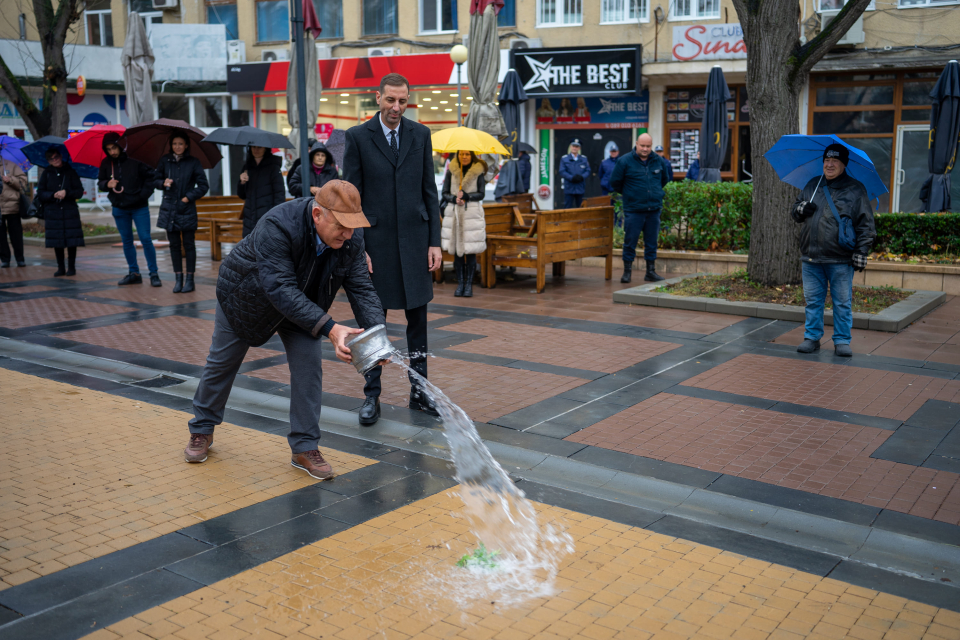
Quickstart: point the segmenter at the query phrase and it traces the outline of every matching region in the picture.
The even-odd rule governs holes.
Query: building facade
[[[720,65],[733,95],[729,104],[730,150],[721,172],[725,180],[751,180],[750,113],[745,84],[746,52],[731,0],[505,0],[498,18],[501,42],[501,76],[511,64],[530,82],[531,61],[554,59],[556,84],[530,88],[531,98],[525,105],[520,139],[542,150],[534,186],[542,206],[551,206],[562,190],[554,173],[572,138],[579,138],[595,170],[614,141],[623,151],[644,130],[666,148],[680,180],[696,155],[706,79],[712,66]],[[289,6],[287,0],[90,0],[70,39],[71,82],[82,73],[86,79],[86,96],[71,95],[71,128],[81,129],[101,121],[125,123],[123,87],[119,59],[130,11],[136,11],[145,22],[157,56],[155,93],[157,116],[182,119],[202,128],[250,124],[287,134],[285,88],[289,49]],[[881,210],[919,210],[916,185],[926,176],[925,145],[929,108],[926,95],[944,64],[960,54],[960,0],[876,0],[835,49],[816,66],[802,100],[800,132],[836,134],[868,152],[892,191],[880,204]],[[469,44],[470,0],[312,0],[324,30],[317,41],[324,91],[315,133],[323,139],[332,129],[353,126],[377,112],[373,92],[383,74],[394,70],[410,77],[413,91],[409,116],[435,129],[456,125],[458,105],[465,113],[471,103],[464,64],[460,84],[447,52],[455,44]],[[8,20],[0,22],[0,53],[18,76],[39,76],[23,52],[39,45],[29,6],[20,0],[0,0]],[[561,82],[577,61],[605,55],[620,69],[617,55],[637,56],[636,85],[592,88]],[[802,38],[813,38],[846,0],[802,0],[798,11]],[[242,159],[236,149],[211,176],[215,193],[230,193]],[[22,134],[24,128],[7,101],[0,102],[0,132]],[[599,185],[588,182],[588,191],[598,191]],[[612,53],[619,47],[634,53]]]

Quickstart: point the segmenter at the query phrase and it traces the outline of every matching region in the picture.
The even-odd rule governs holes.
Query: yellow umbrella
[[[463,150],[468,150],[480,154],[491,154],[510,155],[509,151],[493,136],[483,131],[465,127],[455,127],[442,130],[432,134],[432,142],[433,150],[439,153],[448,153]]]

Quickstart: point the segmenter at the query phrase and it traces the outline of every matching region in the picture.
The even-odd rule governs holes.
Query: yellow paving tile
[[[106,629],[120,638],[168,629],[156,639],[186,637],[171,629],[190,624],[219,630],[209,638],[247,637],[270,638],[451,638],[470,640],[547,638],[632,639],[710,638],[743,640],[815,638],[960,638],[960,614],[715,549],[545,505],[537,505],[541,520],[565,523],[575,539],[576,551],[561,562],[554,595],[510,608],[493,601],[475,601],[462,608],[428,576],[453,570],[454,560],[477,543],[451,513],[459,513],[463,505],[453,491],[424,499],[137,616],[137,622],[123,621]],[[350,559],[363,559],[365,571],[349,570],[330,576],[338,564],[354,566]],[[261,582],[271,585],[269,592],[253,593],[243,587]],[[229,609],[211,608],[209,602],[229,602]],[[596,540],[606,540],[600,553]]]
[[[0,369],[0,405],[5,409],[0,427],[0,591],[62,569],[315,483],[314,479],[290,466],[287,438],[227,424],[219,426],[209,460],[197,466],[185,463],[181,455],[188,437],[186,425],[192,415],[124,398]],[[343,474],[373,463],[370,459],[325,449],[321,449],[336,471]],[[38,442],[54,443],[46,455],[25,455],[36,449]]]

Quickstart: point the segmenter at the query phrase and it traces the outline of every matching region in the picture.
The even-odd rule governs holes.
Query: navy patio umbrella
[[[513,69],[509,69],[503,79],[499,96],[499,107],[502,114],[507,132],[507,138],[501,142],[511,151],[512,158],[519,156],[520,104],[528,100],[518,73]]]
[[[924,184],[920,198],[925,202],[925,212],[951,211],[951,173],[956,160],[960,135],[960,63],[953,59],[946,65],[930,95],[932,107],[928,145],[928,169],[931,175]]]
[[[726,157],[729,140],[729,131],[727,109],[727,102],[732,98],[721,68],[715,65],[711,70],[706,89],[706,106],[700,132],[700,170],[698,182],[721,182],[720,168]]]

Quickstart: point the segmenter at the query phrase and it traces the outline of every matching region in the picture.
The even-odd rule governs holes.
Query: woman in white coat
[[[454,257],[454,266],[458,281],[458,287],[454,295],[458,297],[472,297],[472,285],[477,266],[476,255],[486,250],[485,218],[481,202],[484,198],[486,182],[484,175],[487,170],[486,164],[471,151],[457,151],[457,157],[450,162],[443,183],[441,209],[444,215],[442,223],[441,244],[443,250]]]

